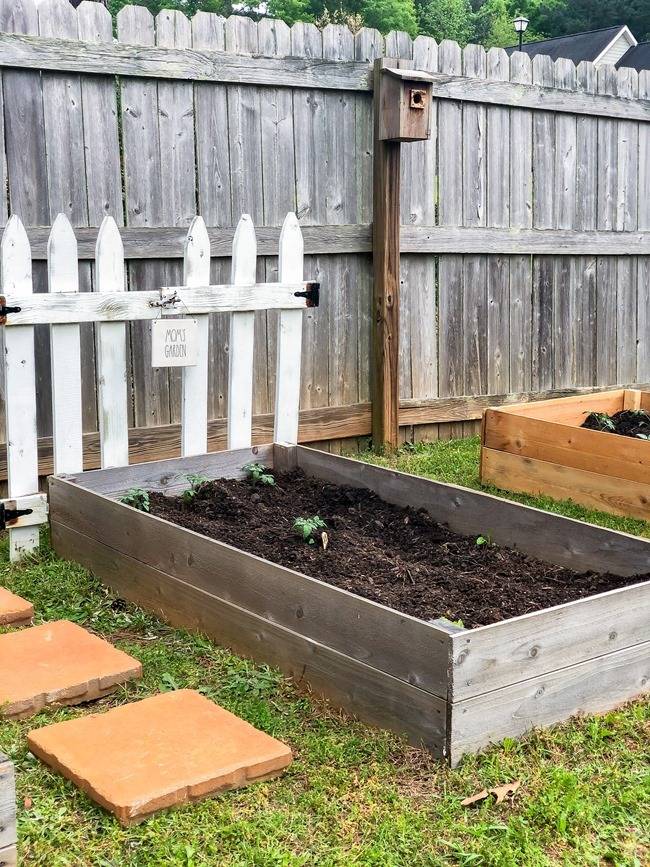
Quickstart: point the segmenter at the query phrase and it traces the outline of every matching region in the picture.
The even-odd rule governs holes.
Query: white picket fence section
[[[54,474],[82,472],[83,460],[80,322],[96,322],[98,404],[101,468],[125,466],[129,461],[129,392],[127,374],[126,321],[188,315],[198,320],[198,364],[182,368],[181,455],[207,453],[209,313],[230,312],[227,448],[244,448],[252,444],[254,312],[266,309],[278,309],[277,361],[274,442],[297,443],[298,434],[302,324],[302,310],[310,304],[303,275],[304,245],[296,214],[286,214],[279,240],[279,282],[256,283],[257,244],[254,226],[248,214],[241,217],[232,242],[232,284],[210,285],[210,241],[203,218],[196,216],[190,225],[184,247],[184,285],[130,293],[126,291],[124,252],[119,229],[111,216],[105,218],[97,235],[94,292],[79,293],[77,242],[69,220],[60,213],[52,225],[48,243],[48,293],[33,294],[30,244],[23,224],[15,214],[7,223],[0,246],[0,258],[5,354],[8,491],[7,508],[31,509],[31,513],[17,518],[10,527],[10,556],[13,561],[39,546],[39,524],[47,521],[45,499],[38,491],[38,470],[34,336],[34,324],[50,325],[54,464]]]

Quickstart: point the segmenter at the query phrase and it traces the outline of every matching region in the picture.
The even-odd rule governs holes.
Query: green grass
[[[433,867],[451,865],[490,867],[527,867],[605,865],[636,867],[647,864],[650,851],[650,704],[638,702],[602,717],[575,720],[517,741],[509,740],[451,771],[389,733],[369,728],[304,693],[274,670],[238,658],[202,637],[169,628],[138,608],[119,602],[81,567],[61,561],[47,551],[19,568],[7,564],[6,545],[0,551],[0,583],[34,601],[38,621],[67,617],[107,637],[143,662],[145,679],[87,707],[53,710],[22,722],[0,724],[0,748],[16,762],[21,863],[25,865],[123,867],[181,865],[188,867],[312,867]],[[33,758],[26,749],[26,733],[32,728],[109,707],[179,686],[196,687],[229,709],[292,746],[296,761],[281,778],[161,815],[127,831],[68,782]],[[392,463],[403,469],[475,486],[477,443],[438,443],[399,454]],[[478,790],[514,780],[523,783],[512,804],[462,808],[459,801]],[[644,530],[637,523],[607,520],[629,531]]]

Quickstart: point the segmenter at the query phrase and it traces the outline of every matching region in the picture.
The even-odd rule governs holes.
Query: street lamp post
[[[518,35],[519,43],[519,50],[522,50],[523,39],[523,35],[527,28],[530,20],[523,16],[519,15],[513,20],[514,28]]]

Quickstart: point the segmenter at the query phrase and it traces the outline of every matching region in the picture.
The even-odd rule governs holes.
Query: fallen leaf
[[[495,796],[495,804],[500,804],[508,798],[514,795],[521,785],[520,781],[516,781],[488,789],[484,789],[465,799],[461,802],[461,806],[470,806],[486,799],[491,794]]]
[[[461,802],[461,806],[469,806],[474,804],[487,798],[489,793],[487,789],[484,789],[479,792],[465,799]]]
[[[494,794],[496,798],[495,804],[502,803],[507,797],[512,796],[519,788],[521,784],[520,781],[516,781],[489,789],[490,793]]]
[[[25,809],[29,809],[32,807],[33,803],[31,798],[25,796],[24,801],[24,807]]]

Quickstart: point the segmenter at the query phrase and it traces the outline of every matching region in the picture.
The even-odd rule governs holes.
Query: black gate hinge
[[[5,325],[7,315],[11,313],[17,313],[21,312],[22,307],[16,306],[6,306],[6,300],[5,296],[0,296],[0,325]]]
[[[4,530],[9,525],[19,518],[33,513],[33,509],[15,509],[7,508],[3,502],[0,502],[0,529]]]
[[[305,291],[299,291],[294,293],[294,297],[303,297],[307,299],[307,307],[319,307],[320,287],[320,283],[318,282],[309,281],[305,283]]]

